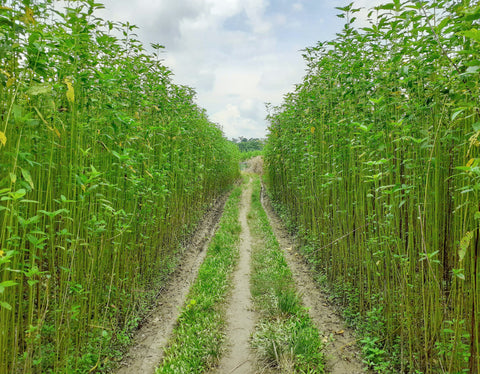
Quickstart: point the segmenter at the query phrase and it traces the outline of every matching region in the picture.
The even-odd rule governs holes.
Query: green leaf
[[[7,288],[5,287],[11,287],[17,285],[18,285],[18,283],[14,281],[10,280],[6,280],[8,281],[4,281],[0,283],[0,286]]]
[[[32,189],[34,189],[34,184],[31,175],[28,170],[21,168],[21,173],[26,182],[29,184]]]
[[[349,12],[351,9],[353,5],[353,2],[348,5],[344,7],[336,7],[334,8],[343,12]]]
[[[466,73],[470,74],[474,74],[478,72],[480,70],[480,66],[470,66],[466,69]]]
[[[47,94],[51,92],[52,91],[52,87],[47,83],[41,83],[43,84],[38,84],[30,87],[27,91],[27,94],[34,96],[43,94]]]
[[[442,32],[440,31],[451,21],[450,17],[445,17],[440,23],[437,27],[438,32]]]
[[[454,113],[453,114],[451,117],[451,120],[454,121],[464,110],[464,108],[462,108],[458,110]]]
[[[42,213],[46,215],[51,218],[53,218],[58,215],[62,213],[68,214],[70,212],[66,209],[62,208],[53,212],[49,212],[44,210],[38,210],[39,213]]]
[[[15,192],[13,192],[9,194],[10,196],[13,200],[17,200],[21,198],[26,195],[26,190],[24,189],[20,189]]]
[[[385,4],[377,7],[376,9],[381,10],[393,10],[395,8],[395,4],[393,3],[387,3],[389,4]]]
[[[480,42],[480,31],[477,29],[471,29],[469,30],[461,31],[459,34],[476,41]]]
[[[22,199],[21,202],[22,203],[30,203],[39,204],[39,201],[26,199]]]
[[[5,288],[15,286],[19,283],[9,280],[5,281],[0,283],[0,294],[4,292]]]
[[[480,121],[475,123],[472,125],[474,131],[480,131]]]
[[[32,286],[39,282],[38,280],[28,280],[27,282],[29,286]]]
[[[8,310],[12,310],[12,306],[9,304],[3,301],[0,301],[0,306]]]
[[[462,280],[465,280],[465,276],[463,272],[463,269],[452,269],[453,274],[458,278]]]
[[[74,103],[75,99],[75,95],[74,88],[70,79],[65,77],[64,82],[66,84],[67,88],[66,96],[68,101],[72,103]]]

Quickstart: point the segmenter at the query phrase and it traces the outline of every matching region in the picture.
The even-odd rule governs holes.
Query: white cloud
[[[176,44],[180,37],[180,25],[186,20],[195,20],[199,14],[203,14],[204,4],[204,0],[198,0],[194,1],[186,0],[165,1],[137,0],[101,0],[107,8],[99,13],[102,17],[112,20],[134,24],[140,27],[136,32],[144,43],[156,42],[162,44],[166,44],[168,48],[175,48]]]
[[[304,8],[303,4],[299,2],[297,2],[292,5],[292,9],[297,12],[299,12],[303,10]]]
[[[237,95],[241,96],[254,95],[258,85],[259,79],[259,73],[248,69],[247,71],[243,71],[239,66],[238,70],[234,67],[229,69],[221,68],[216,72],[216,78],[214,87],[214,91],[218,94],[223,95]]]
[[[230,129],[229,133],[229,137],[233,138],[237,138],[241,136],[250,137],[262,137],[265,135],[265,131],[259,132],[259,127],[256,121],[245,117],[241,115],[239,108],[236,105],[228,104],[223,110],[218,112],[211,116],[211,120],[215,122],[220,124],[224,129],[227,124]]]
[[[236,14],[242,10],[242,5],[241,7],[242,0],[225,0],[221,1],[215,0],[206,0],[207,5],[210,10],[210,12],[214,17],[225,18],[229,17]]]

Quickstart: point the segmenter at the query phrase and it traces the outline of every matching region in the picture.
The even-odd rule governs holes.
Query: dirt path
[[[302,297],[304,305],[309,309],[309,313],[323,337],[323,341],[327,344],[325,351],[327,364],[326,367],[327,372],[335,374],[357,374],[364,373],[364,366],[361,361],[359,352],[352,331],[345,327],[344,323],[329,302],[325,295],[319,288],[313,279],[311,271],[306,263],[302,260],[300,256],[296,256],[294,239],[285,228],[281,220],[272,208],[262,186],[262,204],[269,218],[272,227],[279,243],[285,254],[286,259],[294,276],[297,288]]]
[[[163,355],[163,350],[171,333],[190,287],[195,280],[206,253],[206,249],[220,219],[226,199],[226,196],[208,212],[187,249],[182,262],[160,295],[155,309],[137,333],[134,345],[122,362],[117,374],[153,374]],[[310,269],[300,257],[295,255],[295,243],[284,227],[280,219],[273,210],[262,189],[262,204],[270,220],[273,229],[295,278],[298,291],[302,294],[303,303],[310,310],[310,314],[322,335],[326,345],[327,372],[338,374],[357,374],[364,373],[364,368],[361,362],[352,332],[345,327],[342,321],[314,281]],[[216,374],[256,374],[256,364],[255,355],[251,350],[249,340],[255,326],[255,318],[250,291],[250,258],[253,241],[247,222],[247,215],[251,201],[252,186],[250,180],[243,192],[240,207],[240,221],[242,227],[239,264],[233,276],[233,288],[227,311],[228,350],[219,364]]]
[[[163,350],[172,331],[180,311],[180,307],[184,304],[186,296],[197,275],[198,270],[204,259],[208,245],[215,231],[223,211],[227,196],[225,195],[217,201],[214,205],[205,215],[186,248],[182,261],[168,283],[159,295],[156,307],[136,334],[134,344],[120,365],[117,374],[153,374],[163,355]]]
[[[222,374],[249,374],[254,373],[254,356],[250,348],[249,341],[250,335],[254,329],[255,321],[255,316],[252,306],[250,290],[250,258],[252,243],[252,239],[247,221],[247,213],[249,209],[251,200],[252,189],[250,180],[242,195],[239,216],[242,229],[240,246],[239,251],[240,253],[239,264],[234,274],[232,294],[227,311],[227,325],[229,350],[221,360],[218,368],[217,373]]]

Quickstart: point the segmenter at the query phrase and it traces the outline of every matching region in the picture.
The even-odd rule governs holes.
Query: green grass
[[[215,366],[222,352],[222,346],[225,336],[225,321],[224,300],[231,286],[231,274],[238,260],[238,247],[241,228],[238,218],[241,187],[237,187],[232,193],[227,203],[217,231],[209,246],[206,258],[199,270],[198,278],[192,287],[188,295],[186,305],[184,306],[168,346],[165,351],[164,359],[156,373],[202,373]]]
[[[295,289],[294,280],[260,201],[260,182],[257,176],[254,182],[251,211],[248,216],[249,223],[252,233],[257,240],[252,252],[252,266],[251,289],[256,308],[261,315],[252,338],[252,345],[260,358],[266,365],[276,367],[285,373],[322,373],[324,369],[324,358],[318,330],[314,326]]]

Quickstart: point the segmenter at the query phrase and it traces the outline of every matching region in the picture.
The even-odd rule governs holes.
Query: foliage
[[[231,285],[231,274],[238,259],[238,246],[240,238],[241,226],[238,218],[241,187],[237,187],[232,193],[227,203],[217,231],[209,246],[206,258],[199,271],[197,279],[191,289],[187,298],[189,302],[184,306],[169,344],[165,352],[164,359],[156,373],[203,373],[214,366],[221,354],[221,348],[224,338],[225,311],[222,304]]]
[[[248,139],[243,137],[238,138],[240,139],[232,139],[232,142],[236,144],[237,146],[241,153],[257,151],[262,151],[264,146],[265,141],[263,139],[253,138]]]
[[[220,129],[208,121],[203,110],[194,103],[194,90],[171,83],[171,72],[159,61],[160,45],[152,45],[154,53],[148,53],[133,33],[136,26],[101,20],[94,12],[103,6],[91,0],[71,2],[61,11],[55,10],[53,0],[2,1],[0,8],[0,372],[56,373],[97,371],[109,365],[107,354],[118,354],[111,348],[128,344],[129,334],[137,325],[140,313],[173,266],[182,238],[199,218],[204,208],[238,176],[238,149],[224,138]]]
[[[480,247],[479,213],[480,169],[479,44],[480,7],[476,1],[395,1],[371,10],[369,24],[360,28],[354,27],[357,10],[350,5],[340,9],[347,24],[335,40],[320,43],[303,51],[308,71],[303,81],[269,117],[270,131],[264,153],[268,186],[275,199],[286,206],[302,237],[309,242],[311,259],[331,283],[352,285],[345,293],[344,301],[355,306],[359,318],[367,318],[372,311],[381,312],[380,349],[401,352],[397,371],[435,373],[479,372],[480,368],[480,287],[478,270]],[[368,341],[369,355],[379,347]]]
[[[254,157],[263,155],[263,151],[250,151],[248,152],[243,152],[240,154],[240,158],[241,162],[244,162]]]
[[[307,311],[302,307],[300,298],[296,291],[292,274],[284,257],[261,204],[260,197],[260,180],[255,175],[251,209],[248,218],[252,233],[257,240],[257,244],[253,247],[252,260],[251,292],[257,309],[261,315],[252,338],[252,344],[261,359],[269,365],[277,367],[284,373],[324,373],[324,360],[321,343],[318,331],[310,318]]]

